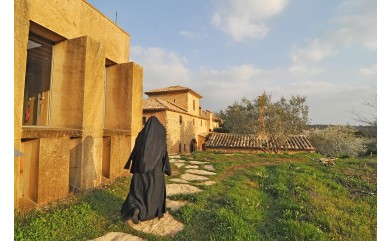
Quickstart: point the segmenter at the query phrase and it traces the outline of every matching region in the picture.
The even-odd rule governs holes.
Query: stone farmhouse
[[[200,106],[200,100],[202,96],[190,88],[179,86],[171,86],[169,87],[151,90],[144,93],[148,95],[148,99],[143,100],[143,124],[151,116],[155,115],[165,127],[167,132],[167,142],[169,154],[184,153],[189,153],[195,151],[199,151],[203,150],[206,138],[214,129],[219,127],[222,122],[220,118],[210,111],[204,111]]]
[[[142,126],[143,68],[135,62],[129,62],[131,36],[93,7],[85,0],[59,1],[37,0],[16,0],[14,5],[14,147],[24,154],[14,156],[14,207],[20,209],[37,207],[68,196],[70,192],[96,187],[106,180],[115,178],[124,173],[123,167],[128,158],[136,137]]]

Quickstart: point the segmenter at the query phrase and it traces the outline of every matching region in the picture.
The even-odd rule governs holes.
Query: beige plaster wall
[[[169,93],[165,94],[154,94],[150,96],[152,97],[159,98],[172,103],[186,110],[188,110],[188,94],[186,93]]]
[[[69,138],[65,137],[60,137],[56,138],[41,138],[40,141],[39,162],[38,171],[38,204],[44,204],[68,196],[69,188],[69,152],[68,148],[63,148],[64,143],[69,143]]]
[[[19,2],[25,2],[29,7],[28,18],[38,24],[54,32],[58,33],[65,38],[70,39],[86,35],[91,37],[102,44],[107,47],[106,53],[106,57],[117,63],[123,63],[129,61],[130,51],[130,35],[121,29],[105,16],[87,2],[82,0],[58,1],[36,0],[19,0]],[[115,42],[118,44],[111,44]]]
[[[68,187],[86,189],[100,185],[102,178],[103,133],[104,114],[105,62],[118,63],[126,63],[126,76],[117,76],[116,84],[112,86],[113,92],[121,90],[116,85],[126,84],[126,95],[121,93],[121,101],[127,102],[127,106],[123,105],[115,110],[123,115],[118,116],[119,123],[111,122],[113,128],[124,128],[126,133],[115,134],[111,143],[116,146],[110,148],[110,166],[121,166],[129,154],[137,134],[142,126],[142,91],[143,71],[141,66],[135,63],[128,63],[130,54],[130,36],[111,21],[83,0],[56,1],[32,0],[20,0],[14,2],[14,20],[15,28],[14,35],[15,51],[14,66],[15,70],[14,87],[14,146],[19,150],[27,152],[23,159],[19,157],[14,157],[14,200],[15,208],[24,206],[19,202],[27,183],[33,188],[26,190],[40,205],[68,195]],[[35,142],[25,142],[32,137],[22,137],[25,129],[22,125],[24,87],[27,52],[27,44],[30,22],[42,26],[44,31],[53,32],[56,37],[54,48],[51,91],[50,96],[50,117],[49,126],[45,127],[48,133],[47,137],[33,136]],[[21,171],[26,167],[25,163],[36,159],[37,165],[29,165],[28,169],[33,173],[31,177],[38,178],[36,182],[21,176]],[[63,129],[73,128],[81,132],[74,136],[71,131],[63,136],[57,136],[50,128]],[[61,174],[54,186],[46,181],[60,175],[55,169],[61,170]],[[56,158],[56,166],[49,164],[49,158]],[[115,177],[119,171],[116,167],[112,173]],[[45,168],[34,173],[36,166]],[[62,188],[57,193],[57,187]],[[36,186],[37,192],[33,191]],[[43,127],[32,127],[39,129]]]
[[[132,86],[131,87],[132,98],[130,103],[131,107],[130,109],[131,115],[129,120],[131,124],[130,128],[131,132],[131,146],[133,147],[136,138],[138,133],[143,127],[142,122],[142,117],[143,113],[142,109],[143,91],[143,67],[135,62],[130,62],[131,66],[130,70]]]
[[[142,102],[140,97],[142,92],[142,84],[143,80],[142,71],[143,71],[142,67],[134,63],[125,63],[112,66],[106,68],[106,86],[105,101],[106,99],[105,108],[105,129],[118,129],[131,130],[132,116],[141,116],[139,112],[141,108]],[[136,132],[140,126],[138,122],[138,126],[133,126]],[[133,121],[139,122],[142,121],[138,119]],[[137,111],[136,114],[132,112]]]
[[[200,99],[192,94],[191,93],[187,93],[187,103],[186,103],[188,107],[187,109],[189,114],[197,116],[199,116],[200,109],[199,111],[200,103]],[[193,107],[193,100],[195,105],[195,108],[193,108]]]
[[[175,112],[171,111],[162,111],[158,112],[154,112],[150,113],[144,112],[143,115],[148,119],[150,116],[154,115],[162,122],[166,129],[167,133],[167,142],[168,150],[169,154],[174,154],[179,152],[179,144],[181,144],[181,153],[190,153],[190,143],[194,138],[197,142],[197,146],[198,150],[201,150],[201,143],[199,143],[199,135],[205,135],[208,131],[208,127],[205,123],[205,120],[203,119],[203,124],[201,127],[201,119],[195,116],[187,115],[189,114]],[[182,124],[179,124],[179,116],[182,116]],[[184,149],[184,145],[186,145],[186,150]]]

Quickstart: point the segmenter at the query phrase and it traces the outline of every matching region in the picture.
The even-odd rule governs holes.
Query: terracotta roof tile
[[[149,96],[159,94],[163,94],[177,92],[190,92],[197,96],[198,98],[202,98],[202,96],[193,90],[187,87],[177,86],[169,86],[169,87],[152,90],[145,92],[145,94]]]
[[[143,100],[143,110],[156,111],[164,110],[168,110],[177,112],[182,113],[186,113],[188,112],[184,109],[174,104],[164,100],[157,98],[149,98]]]
[[[257,149],[266,150],[271,148],[274,145],[266,139],[261,139],[256,135],[237,134],[225,133],[211,133],[208,137],[205,145],[206,147],[229,148],[236,148]],[[304,135],[296,135],[290,137],[285,145],[282,146],[281,149],[293,150],[302,151],[314,151],[315,149],[309,141]]]

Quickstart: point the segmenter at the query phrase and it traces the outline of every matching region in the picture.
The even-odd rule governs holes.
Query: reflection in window
[[[52,56],[53,42],[50,41],[30,32],[27,47],[27,58],[24,95],[23,118],[22,125],[36,125],[43,126],[48,125],[49,109],[49,98],[51,74]]]

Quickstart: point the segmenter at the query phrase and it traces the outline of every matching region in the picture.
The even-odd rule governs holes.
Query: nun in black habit
[[[130,172],[133,174],[131,179],[130,190],[126,199],[122,205],[121,214],[125,220],[130,219],[135,223],[152,219],[156,217],[161,218],[166,211],[166,191],[165,178],[164,174],[171,175],[171,169],[168,156],[166,138],[166,129],[155,116],[151,116],[148,120],[143,128],[138,134],[133,150],[124,168],[128,169],[132,161]]]

